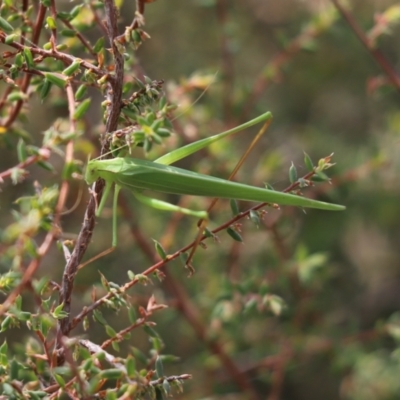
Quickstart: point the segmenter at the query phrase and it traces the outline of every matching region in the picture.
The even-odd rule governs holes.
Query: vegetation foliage
[[[395,1],[309,1],[285,0],[280,2],[203,0],[181,2],[141,0],[135,2],[82,0],[73,2],[4,0],[0,6],[0,147],[1,222],[0,271],[0,397],[12,399],[159,399],[163,398],[308,399],[384,400],[398,398],[400,315],[397,231],[399,216],[398,156],[400,117],[397,104],[400,80],[394,66],[400,56],[396,40],[399,31],[400,7]],[[157,198],[190,210],[208,210],[209,224],[201,237],[194,219],[179,213],[169,214],[146,207],[122,192],[118,199],[118,247],[111,253],[111,208],[96,216],[107,183],[99,178],[89,189],[84,178],[89,158],[126,156],[154,160],[194,142],[242,124],[270,110],[275,116],[265,135],[250,144],[253,129],[212,144],[179,163],[179,167],[209,175],[232,179],[254,186],[348,206],[342,213],[225,200],[215,203],[209,198],[155,193]],[[251,152],[239,170],[234,167],[250,145]]]

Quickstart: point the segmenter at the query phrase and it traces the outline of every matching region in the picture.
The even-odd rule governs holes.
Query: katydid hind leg
[[[114,251],[116,247],[114,246],[113,246],[109,248],[92,257],[88,260],[78,266],[78,270],[79,270],[105,256],[109,254]]]
[[[208,146],[212,143],[216,142],[224,138],[239,132],[252,126],[262,122],[267,121],[272,119],[272,114],[269,112],[267,112],[245,123],[216,135],[211,136],[197,141],[181,147],[155,160],[155,162],[160,164],[169,165],[174,163]]]

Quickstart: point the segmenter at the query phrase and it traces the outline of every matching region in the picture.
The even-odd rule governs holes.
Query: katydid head
[[[94,165],[94,164],[96,161],[96,159],[92,160],[91,161],[89,156],[89,158],[84,175],[84,178],[88,185],[90,185],[94,183],[99,177],[98,171]]]

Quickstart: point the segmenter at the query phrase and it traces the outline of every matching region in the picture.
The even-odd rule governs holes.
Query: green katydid
[[[101,177],[105,182],[105,187],[102,199],[97,209],[96,215],[100,214],[113,184],[115,184],[113,211],[113,232],[112,247],[117,246],[117,222],[116,213],[118,193],[121,188],[129,188],[138,200],[155,208],[168,211],[174,211],[204,219],[208,218],[208,211],[197,211],[181,207],[156,199],[142,195],[143,190],[150,190],[172,194],[201,196],[273,203],[293,206],[314,208],[333,211],[345,210],[345,206],[318,201],[299,196],[247,185],[170,166],[171,164],[200,150],[215,142],[258,123],[272,119],[272,114],[267,112],[252,120],[237,127],[213,136],[200,140],[177,149],[153,161],[124,157],[117,157],[112,159],[102,160],[95,159],[88,162],[85,177],[86,183],[91,184]]]

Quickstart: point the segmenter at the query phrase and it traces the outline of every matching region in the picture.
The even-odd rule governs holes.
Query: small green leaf
[[[19,376],[19,371],[24,369],[21,364],[20,364],[14,359],[12,359],[10,365],[10,379],[13,380],[17,380]]]
[[[71,76],[76,73],[79,69],[82,62],[82,60],[81,59],[77,59],[66,68],[62,71],[63,74],[67,76]]]
[[[8,350],[8,346],[6,341],[4,341],[2,345],[0,347],[0,354],[5,355],[7,355]]]
[[[63,388],[65,387],[65,381],[62,376],[58,374],[54,374],[53,376],[60,387]]]
[[[304,152],[304,161],[305,165],[309,172],[312,172],[314,170],[314,166],[312,161],[310,157],[307,153]]]
[[[237,216],[240,213],[237,200],[235,199],[230,199],[230,205],[233,216]]]
[[[133,86],[133,82],[129,81],[127,82],[125,82],[123,86],[123,94],[127,94],[128,93],[132,90]]]
[[[133,306],[128,308],[128,315],[130,323],[134,324],[137,320],[137,316],[135,308]]]
[[[71,29],[64,29],[60,31],[61,36],[66,37],[75,37],[77,34],[77,32]]]
[[[0,29],[1,29],[7,34],[9,34],[13,32],[14,30],[13,26],[8,23],[5,19],[0,16]]]
[[[163,343],[160,337],[152,337],[150,340],[152,344],[153,350],[155,350],[156,353],[158,353],[162,350],[163,346]]]
[[[325,182],[330,180],[330,179],[325,173],[318,171],[317,171],[315,175],[312,176],[311,180],[315,182]]]
[[[167,104],[167,98],[164,96],[162,96],[159,101],[159,109],[163,109]]]
[[[21,91],[12,91],[7,97],[7,101],[13,102],[16,101],[20,101],[20,100],[24,101],[28,99],[28,95],[25,93]]]
[[[81,119],[84,116],[88,109],[90,105],[91,101],[91,99],[84,99],[86,100],[82,101],[76,109],[74,115],[74,119],[77,120]]]
[[[28,68],[31,69],[33,69],[35,66],[32,54],[30,49],[26,47],[25,47],[23,51],[23,55]]]
[[[292,161],[292,163],[291,166],[289,170],[289,177],[290,183],[293,183],[297,181],[297,170],[295,166]]]
[[[147,324],[143,326],[143,329],[146,333],[147,334],[151,337],[157,338],[158,337],[159,337],[158,333],[152,328],[148,325]]]
[[[131,37],[133,40],[135,44],[137,44],[141,43],[141,37],[140,33],[136,30],[133,30],[131,33]]]
[[[99,53],[104,47],[105,40],[104,36],[100,38],[99,38],[95,44],[93,48],[94,53]]]
[[[111,344],[113,348],[116,352],[119,352],[120,351],[120,347],[118,342],[114,341],[111,343]]]
[[[152,143],[147,136],[146,138],[145,136],[144,145],[143,143],[143,148],[145,153],[149,153],[150,152],[152,147]]]
[[[63,44],[60,44],[56,46],[56,50],[61,51],[63,51],[68,49],[68,45],[65,43],[61,43]]]
[[[155,245],[155,248],[157,253],[163,261],[167,259],[167,255],[164,249],[160,243],[157,241],[158,240],[152,239]]]
[[[139,125],[143,128],[148,126],[149,124],[148,120],[143,116],[138,115],[137,117],[137,121]]]
[[[251,221],[255,224],[258,229],[260,225],[260,219],[259,214],[258,212],[254,210],[250,210],[249,215]]]
[[[68,81],[67,77],[65,77],[62,75],[57,73],[45,72],[44,71],[44,75],[48,81],[62,89],[64,89]]]
[[[15,300],[14,303],[15,307],[16,305],[17,310],[21,310],[22,304],[22,296],[20,295],[18,295]]]
[[[2,322],[1,325],[0,332],[4,332],[5,331],[10,327],[12,322],[13,322],[13,317],[9,316],[6,316]]]
[[[84,331],[87,331],[88,330],[90,326],[89,319],[86,315],[85,318],[83,320],[83,327]]]
[[[87,372],[91,370],[94,365],[94,363],[93,359],[89,358],[87,359],[86,359],[81,367],[83,371]]]
[[[41,400],[47,397],[48,393],[39,390],[33,391],[28,390],[26,393],[29,397],[29,399],[36,400]]]
[[[236,241],[241,242],[243,242],[243,240],[240,234],[235,230],[231,227],[228,227],[226,230],[227,232],[231,237],[233,239]]]
[[[143,364],[146,364],[148,362],[147,358],[145,354],[135,347],[132,347],[131,349],[134,356],[137,359]]]
[[[25,142],[21,139],[19,139],[17,146],[18,161],[20,162],[24,162],[27,158],[27,154]]]
[[[156,130],[158,135],[163,138],[170,137],[171,135],[171,131],[165,128],[159,128]]]
[[[46,278],[44,277],[34,283],[34,289],[37,294],[42,295],[43,293],[46,289],[49,283],[49,278]]]
[[[17,316],[18,320],[21,321],[26,322],[30,320],[32,314],[29,312],[19,312]]]
[[[124,377],[124,373],[122,370],[115,368],[110,368],[112,369],[102,370],[98,375],[98,377],[101,379],[105,379],[116,380]]]
[[[54,318],[58,319],[62,319],[68,316],[68,313],[64,311],[63,312],[64,303],[61,303],[61,304],[57,306],[53,312],[51,314]]]
[[[107,335],[111,337],[115,337],[117,334],[116,332],[111,326],[107,325],[106,324],[105,328]]]
[[[163,384],[163,389],[167,396],[169,396],[170,392],[171,392],[171,388],[170,384],[167,379],[164,379]]]
[[[126,360],[125,367],[126,365],[127,374],[130,379],[134,378],[136,374],[136,362],[134,357],[130,356],[128,356]]]
[[[93,310],[93,318],[98,322],[104,326],[106,326],[108,324],[104,317],[103,316],[100,310]]]
[[[9,34],[11,35],[7,35],[5,39],[5,44],[11,45],[14,41],[18,36],[15,34]]]
[[[108,291],[110,290],[110,285],[108,281],[103,274],[99,271],[98,273],[100,274],[102,286]]]
[[[75,100],[78,101],[82,100],[87,91],[87,89],[86,85],[82,84],[83,85],[80,85],[75,94]]]
[[[180,361],[180,358],[176,356],[170,354],[166,354],[166,355],[159,356],[162,358],[163,362],[167,362],[168,363]]]
[[[48,95],[52,87],[52,83],[46,79],[43,82],[42,87],[41,85],[40,95],[39,95],[41,100],[43,101]]]
[[[55,30],[57,27],[55,20],[50,16],[49,15],[46,19],[47,24],[49,29]]]
[[[137,116],[137,111],[131,110],[131,109],[127,107],[123,107],[125,108],[122,108],[122,114],[126,115],[127,117],[132,119],[135,120]]]
[[[76,6],[71,10],[70,14],[72,18],[70,19],[73,19],[77,17],[80,11],[83,6],[83,4],[80,4]]]
[[[153,132],[151,135],[151,138],[153,142],[159,145],[163,144],[162,143],[162,139],[157,133]]]
[[[50,297],[47,299],[43,299],[42,302],[42,308],[47,312],[51,311],[50,310],[51,303],[51,299]]]
[[[49,163],[45,161],[37,161],[37,163],[36,164],[42,168],[46,170],[51,172],[55,172],[55,171],[52,165]]]
[[[160,357],[161,356],[157,356],[155,363],[156,373],[158,378],[162,378],[164,375],[163,365],[162,360]]]
[[[22,67],[24,60],[23,54],[19,53],[15,56],[14,63],[18,68]]]

